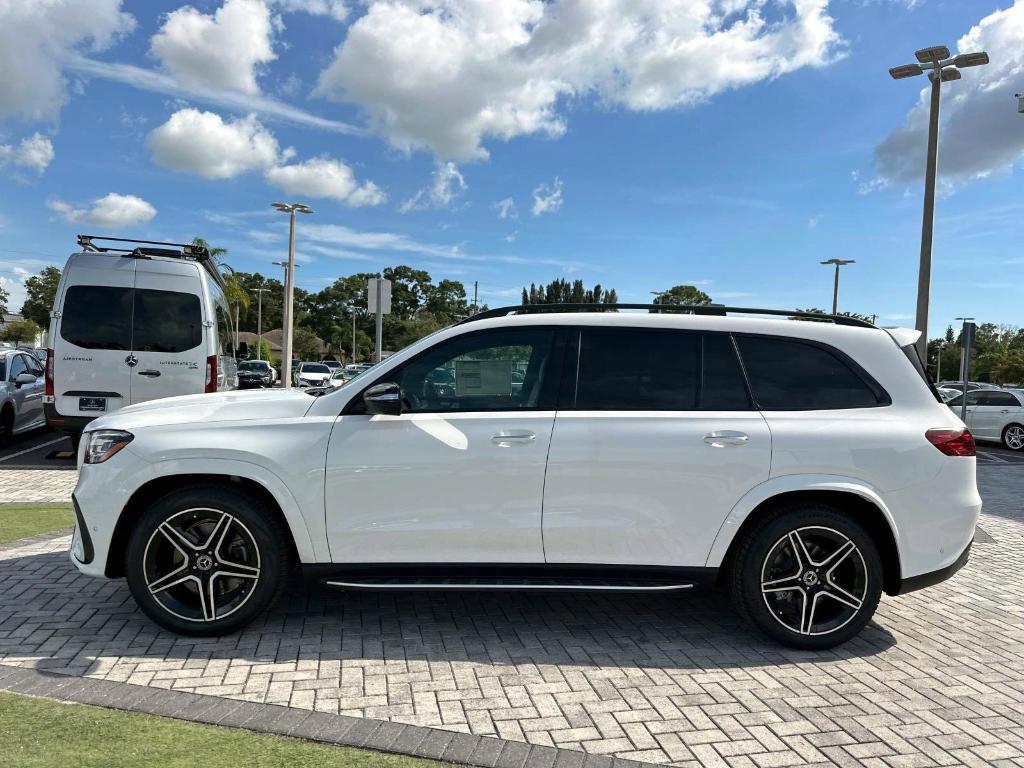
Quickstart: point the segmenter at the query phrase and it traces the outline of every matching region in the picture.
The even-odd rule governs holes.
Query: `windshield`
[[[323,364],[304,364],[301,369],[301,373],[308,373],[327,374],[331,372],[327,366]]]
[[[246,371],[265,371],[268,366],[268,363],[261,361],[246,361],[239,364],[238,369]]]

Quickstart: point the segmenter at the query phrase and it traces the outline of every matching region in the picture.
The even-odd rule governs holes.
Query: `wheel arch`
[[[797,488],[777,491],[746,505],[746,512],[741,511],[742,503],[735,509],[718,534],[709,557],[708,565],[718,565],[721,574],[728,573],[733,555],[739,544],[752,528],[783,506],[800,502],[826,504],[850,516],[865,528],[878,549],[882,562],[884,591],[889,594],[897,593],[902,577],[902,571],[898,542],[898,531],[889,511],[873,492],[856,486],[843,486],[830,487]]]
[[[196,485],[214,485],[244,492],[260,500],[279,521],[289,533],[288,540],[289,553],[295,563],[301,562],[303,552],[295,530],[275,495],[264,485],[254,479],[239,475],[212,473],[190,473],[165,475],[151,479],[134,491],[119,516],[111,539],[104,571],[109,578],[125,576],[125,559],[131,532],[144,511],[159,499],[172,492]]]

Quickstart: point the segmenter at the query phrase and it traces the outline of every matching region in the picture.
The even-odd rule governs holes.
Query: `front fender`
[[[720,528],[713,543],[706,562],[706,567],[720,567],[730,546],[743,523],[758,506],[772,498],[786,493],[824,491],[852,493],[869,501],[882,511],[898,544],[900,540],[900,533],[891,511],[874,488],[860,480],[838,475],[796,474],[771,478],[753,488],[737,502]]]
[[[177,458],[159,461],[150,465],[145,481],[138,484],[136,490],[152,479],[178,475],[214,475],[237,476],[257,483],[267,490],[277,502],[283,513],[294,540],[300,562],[329,562],[325,539],[311,536],[307,522],[298,503],[287,486],[279,476],[264,466],[255,463],[237,459],[209,458]]]

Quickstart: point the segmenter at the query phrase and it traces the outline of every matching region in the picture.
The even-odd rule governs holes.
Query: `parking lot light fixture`
[[[295,261],[295,213],[312,214],[313,210],[307,205],[300,203],[284,203],[276,202],[271,205],[276,210],[290,214],[288,259],[285,274],[285,298],[283,310],[283,328],[282,371],[283,387],[291,388],[291,373],[293,318],[294,275]]]
[[[915,56],[918,63],[893,67],[888,71],[893,79],[905,79],[921,74],[927,70],[931,85],[929,122],[922,224],[915,326],[921,333],[917,346],[919,355],[924,361],[927,357],[928,322],[936,177],[941,83],[961,79],[959,68],[989,64],[989,55],[983,51],[964,53],[951,58],[949,49],[945,46],[933,46],[916,51]]]
[[[835,265],[832,313],[833,315],[837,314],[840,267],[856,263],[854,259],[845,259],[833,258],[819,262],[823,265]]]

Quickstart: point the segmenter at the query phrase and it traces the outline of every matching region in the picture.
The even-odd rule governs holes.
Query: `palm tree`
[[[235,270],[226,261],[227,248],[213,247],[204,239],[196,236],[191,243],[195,246],[205,248],[220,270],[224,273],[225,289],[225,297],[229,304],[235,305],[236,309],[243,309],[248,311],[250,305],[251,297],[240,281]]]

